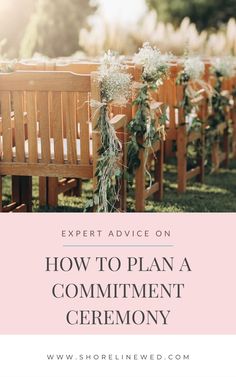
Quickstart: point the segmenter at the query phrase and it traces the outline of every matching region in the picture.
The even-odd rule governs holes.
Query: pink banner
[[[0,315],[0,334],[236,334],[235,275],[236,256],[235,249],[235,234],[236,214],[135,214],[28,214],[4,215],[0,216],[1,232],[1,262],[0,285],[1,308]]]

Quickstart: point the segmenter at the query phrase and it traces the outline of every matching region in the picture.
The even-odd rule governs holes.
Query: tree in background
[[[0,2],[0,33],[1,49],[1,53],[3,56],[5,55],[10,58],[18,57],[19,53],[20,46],[21,40],[25,32],[26,27],[30,19],[32,13],[35,9],[36,2],[37,0],[8,0]]]
[[[146,0],[149,7],[157,11],[159,20],[167,22],[172,22],[175,26],[179,25],[183,18],[187,16],[193,22],[197,25],[198,30],[201,30],[211,28],[219,28],[222,24],[227,22],[230,18],[236,15],[236,0]]]
[[[46,55],[52,58],[60,56],[69,56],[78,50],[79,29],[85,26],[87,17],[96,11],[96,6],[91,5],[89,0],[38,0],[35,12],[32,16],[30,21],[27,27],[21,44],[20,55],[22,57],[31,57],[36,52]]]

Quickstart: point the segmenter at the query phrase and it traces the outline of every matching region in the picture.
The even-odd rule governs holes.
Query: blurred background
[[[90,0],[0,0],[0,54],[2,59],[27,58],[42,56],[52,58],[69,56],[78,58],[100,56],[106,49],[111,49],[127,55],[134,53],[146,40],[159,47],[163,52],[170,51],[177,55],[183,54],[185,50],[202,55],[236,55],[236,12],[236,0]]]

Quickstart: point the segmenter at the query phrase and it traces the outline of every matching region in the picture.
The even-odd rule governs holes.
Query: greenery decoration
[[[99,115],[97,124],[97,128],[100,132],[101,138],[101,146],[98,151],[99,158],[98,159],[96,169],[97,185],[92,202],[88,203],[88,206],[95,205],[98,212],[112,212],[116,211],[116,205],[119,198],[120,188],[120,182],[122,175],[122,171],[120,166],[122,154],[122,146],[120,141],[117,136],[113,126],[110,121],[109,116],[109,105],[112,104],[123,106],[125,105],[129,98],[131,93],[131,76],[125,72],[126,67],[121,62],[118,56],[110,51],[108,51],[103,60],[99,72],[99,77],[101,88],[101,98],[102,102],[98,103],[93,101],[92,105],[99,111]]]
[[[150,148],[155,144],[157,140],[163,140],[165,137],[165,127],[167,119],[166,107],[157,106],[152,97],[152,93],[157,90],[162,83],[163,79],[167,77],[168,73],[168,55],[163,56],[156,47],[152,47],[146,42],[134,58],[134,63],[142,66],[142,83],[135,83],[134,90],[137,90],[137,95],[132,104],[137,107],[137,110],[134,117],[127,127],[131,136],[128,146],[128,174],[130,178],[133,177],[134,172],[140,165],[140,161],[139,154],[142,149],[145,151],[146,159],[147,160],[147,154]],[[146,172],[151,182],[151,177],[146,167],[146,161],[145,166]]]
[[[179,85],[183,85],[184,94],[183,99],[179,105],[181,107],[184,109],[185,116],[187,120],[187,125],[185,122],[184,126],[187,126],[187,131],[190,132],[194,130],[198,130],[202,127],[202,122],[198,115],[199,106],[199,102],[202,98],[203,93],[208,93],[210,97],[211,90],[209,86],[201,79],[205,69],[204,64],[198,57],[186,57],[184,61],[184,66],[183,70],[179,73],[176,84]]]
[[[210,99],[212,95],[212,88],[208,85],[201,79],[204,73],[205,69],[204,63],[200,59],[199,57],[190,57],[186,56],[184,61],[184,65],[183,70],[179,73],[176,84],[178,85],[182,85],[184,92],[183,99],[179,105],[184,111],[186,122],[179,126],[185,126],[188,133],[201,130],[203,122],[198,115],[199,109],[199,103],[203,98],[203,94],[207,94]],[[198,163],[199,159],[202,154],[202,147],[200,139],[192,142],[188,143],[187,148],[187,161],[188,169],[194,168]]]
[[[208,127],[209,125],[208,132],[209,136],[213,137],[217,139],[218,138],[217,127],[219,124],[227,122],[227,116],[225,110],[227,106],[230,106],[230,98],[228,93],[222,90],[222,86],[224,77],[228,77],[233,76],[234,72],[234,61],[230,57],[224,58],[218,58],[213,61],[212,72],[215,78],[214,93],[212,97],[212,113],[209,117],[208,122]]]

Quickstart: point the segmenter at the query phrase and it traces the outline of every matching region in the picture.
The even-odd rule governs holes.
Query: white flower
[[[118,72],[125,69],[125,67],[122,63],[120,56],[116,53],[110,50],[108,50],[107,53],[106,52],[101,60],[101,65],[99,71],[101,75],[102,76],[107,74],[111,71],[114,72],[114,71]]]
[[[168,55],[161,55],[160,50],[155,47],[152,47],[147,41],[143,46],[135,56],[134,55],[133,61],[135,64],[143,66],[143,80],[150,82],[154,82],[161,79],[167,75],[168,69],[168,61],[171,57]]]
[[[102,97],[105,101],[109,102],[113,101],[115,103],[119,105],[124,105],[129,99],[131,95],[131,75],[126,73],[126,66],[122,62],[119,56],[109,50],[104,56],[101,65],[99,69],[99,78],[101,83]]]
[[[16,60],[11,60],[13,61],[8,61],[0,63],[0,72],[3,73],[8,73],[13,72],[15,68]]]
[[[234,75],[235,73],[236,64],[235,59],[231,56],[226,57],[216,58],[212,63],[213,69],[221,75],[225,77],[230,77]]]
[[[203,75],[205,70],[205,66],[201,59],[198,57],[189,57],[185,59],[184,64],[184,72],[188,75],[191,80],[195,80],[200,79],[202,75]]]

